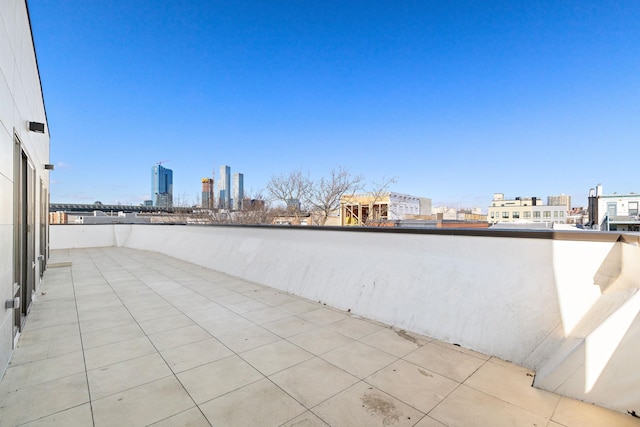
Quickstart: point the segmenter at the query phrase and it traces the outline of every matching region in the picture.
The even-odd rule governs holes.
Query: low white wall
[[[97,247],[122,246],[116,244],[114,227],[111,225],[97,226],[65,225],[50,225],[50,249],[84,248]]]
[[[570,377],[582,365],[574,350],[587,340],[594,329],[617,311],[618,305],[602,302],[600,287],[593,281],[614,251],[615,241],[594,241],[486,235],[453,235],[403,232],[399,233],[308,229],[302,228],[116,225],[96,226],[74,226],[51,227],[52,247],[122,246],[158,252],[282,290],[372,319],[479,351],[532,369],[545,371],[546,378]],[[640,395],[632,399],[615,392],[615,384],[621,377],[609,366],[603,366],[598,375],[606,383],[590,380],[589,390],[577,382],[575,387],[541,381],[543,387],[618,410],[640,410]],[[624,331],[637,331],[640,319],[633,317],[637,304],[626,308]],[[640,344],[624,339],[625,351],[640,354]],[[628,360],[624,355],[616,354],[615,342],[607,360]],[[626,285],[624,294],[617,294],[620,301],[631,298],[634,290]],[[640,373],[631,373],[631,383],[640,386]],[[610,391],[606,399],[601,400],[602,390]]]

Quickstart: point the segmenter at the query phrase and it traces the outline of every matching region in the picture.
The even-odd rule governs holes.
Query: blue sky
[[[588,189],[602,182],[606,194],[640,192],[637,168],[640,146],[640,2],[634,1],[375,1],[236,1],[30,0],[29,6],[51,134],[52,202],[138,204],[149,196],[151,167],[160,161],[174,172],[174,198],[195,202],[200,192],[200,180],[224,163],[245,176],[245,189],[256,195],[272,176],[302,168],[315,179],[342,165],[371,182],[397,176],[393,191],[431,198],[436,205],[488,207],[494,192],[503,192],[507,197],[570,194],[574,205],[586,205]]]

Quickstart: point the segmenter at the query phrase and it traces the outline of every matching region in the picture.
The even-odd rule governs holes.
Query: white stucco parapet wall
[[[629,237],[631,243],[620,242],[618,234],[592,233],[441,231],[354,230],[277,227],[141,225],[69,225],[51,227],[51,248],[119,246],[158,252],[288,292],[400,328],[456,344],[524,366],[537,371],[536,386],[621,411],[634,410],[640,413],[640,371],[621,373],[640,352],[640,308],[639,279],[635,270],[640,262],[640,251],[635,237]]]

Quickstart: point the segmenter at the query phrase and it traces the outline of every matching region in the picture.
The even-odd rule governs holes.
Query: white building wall
[[[615,204],[616,216],[629,216],[629,203],[634,202],[640,204],[640,195],[622,195],[620,196],[612,196],[600,197],[598,200],[598,210],[600,218],[600,223],[604,222],[605,218],[608,213],[608,208],[609,204]]]
[[[5,369],[12,351],[13,309],[4,309],[4,302],[13,296],[13,272],[14,256],[13,252],[14,232],[13,216],[14,208],[14,132],[21,141],[22,147],[35,171],[35,221],[38,225],[41,220],[39,207],[42,202],[39,188],[41,178],[45,188],[49,188],[48,172],[44,170],[44,164],[49,162],[49,139],[48,128],[41,134],[28,131],[28,121],[47,123],[28,15],[25,1],[9,0],[0,2],[0,374]],[[36,253],[39,253],[40,228],[36,226],[35,231]],[[35,277],[38,281],[40,264],[36,263]]]
[[[420,199],[416,197],[412,196],[394,193],[390,193],[389,197],[390,199],[388,213],[388,219],[393,220],[399,220],[406,219],[406,215],[420,215]]]

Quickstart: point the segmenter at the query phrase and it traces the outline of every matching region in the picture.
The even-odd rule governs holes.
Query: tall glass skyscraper
[[[158,164],[153,166],[152,171],[151,196],[154,206],[165,207],[173,207],[173,199],[172,195],[173,189],[173,175],[172,170],[161,166],[162,165]]]
[[[243,173],[233,173],[233,210],[241,210],[242,206],[242,201],[244,197],[243,182]]]
[[[231,184],[230,167],[225,165],[220,167],[220,176],[218,181],[219,199],[218,197],[219,208],[224,209],[231,209]]]

